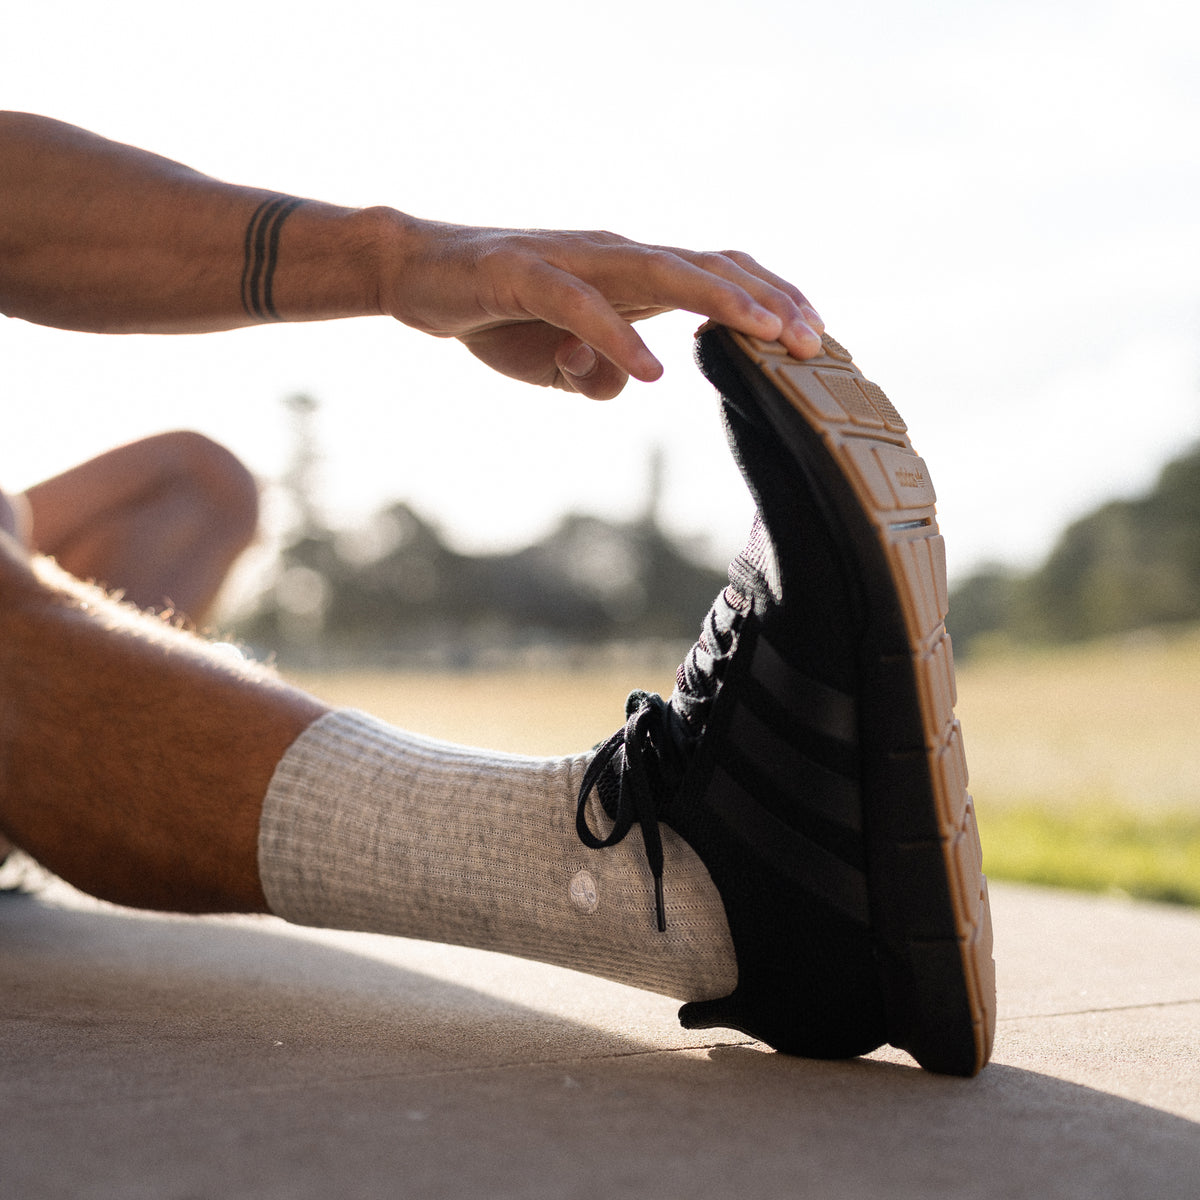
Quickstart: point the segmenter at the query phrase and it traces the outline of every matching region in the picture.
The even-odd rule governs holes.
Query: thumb
[[[598,356],[593,348],[572,335],[563,341],[556,356],[556,363],[563,374],[574,380],[585,380],[596,371],[599,363]]]
[[[567,390],[573,390],[592,399],[603,400],[611,399],[620,393],[629,376],[574,335],[568,335],[559,346],[555,356],[555,361],[560,377],[559,386]]]

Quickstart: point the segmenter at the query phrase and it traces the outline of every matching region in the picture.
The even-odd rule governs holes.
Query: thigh
[[[143,438],[108,451],[30,487],[27,492],[30,520],[30,537],[39,551],[54,556],[93,530],[98,519],[106,520],[116,514],[140,513],[167,498],[184,497],[190,505],[204,504],[222,524],[232,521],[246,528],[246,541],[253,535],[257,514],[257,486],[251,474],[230,451],[197,432],[176,430]]]
[[[30,487],[28,493],[32,530],[39,549],[51,555],[80,535],[100,514],[121,509],[133,503],[146,491],[155,489],[173,467],[169,454],[163,454],[157,439],[148,439],[105,452]]]

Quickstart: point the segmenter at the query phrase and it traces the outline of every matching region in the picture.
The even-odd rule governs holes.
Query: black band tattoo
[[[289,215],[305,201],[301,199],[278,197],[260,204],[251,218],[246,231],[244,267],[242,279],[242,302],[247,315],[261,319],[281,320],[273,302],[273,283],[277,260],[281,227]]]

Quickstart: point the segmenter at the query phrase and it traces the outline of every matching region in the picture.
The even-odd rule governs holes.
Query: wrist
[[[402,276],[403,269],[400,264],[406,255],[406,248],[414,221],[399,210],[385,206],[373,206],[353,211],[348,218],[348,235],[351,247],[350,252],[357,263],[360,274],[361,298],[364,315],[391,315],[390,295],[394,288],[392,281]]]
[[[427,251],[428,231],[432,223],[411,216],[396,209],[384,206],[378,206],[360,210],[355,214],[360,234],[367,249],[366,260],[369,264],[371,283],[371,314],[386,315],[407,324],[416,324],[411,318],[411,295],[426,273],[422,260]]]
[[[390,276],[409,219],[395,210],[383,207],[347,209],[311,202],[292,210],[283,232],[275,281],[277,317],[284,321],[309,321],[388,314],[385,282]]]

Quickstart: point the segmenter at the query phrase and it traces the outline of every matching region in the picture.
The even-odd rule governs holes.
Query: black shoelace
[[[591,849],[603,849],[621,842],[637,821],[641,829],[647,858],[654,881],[657,928],[661,933],[666,931],[665,904],[663,886],[664,853],[659,826],[659,801],[647,764],[648,756],[660,763],[670,744],[668,705],[656,694],[634,693],[627,704],[627,723],[599,747],[583,778],[577,806],[576,829],[581,841]],[[614,758],[618,761],[614,769],[619,781],[619,794],[613,814],[614,826],[605,838],[601,838],[592,831],[587,821],[587,799]]]
[[[619,844],[638,822],[654,882],[656,921],[659,932],[666,930],[663,878],[664,857],[659,822],[683,773],[685,759],[684,742],[700,737],[708,712],[733,653],[745,611],[733,603],[732,588],[719,596],[706,617],[700,638],[680,667],[675,695],[669,705],[659,695],[636,691],[626,701],[627,724],[599,746],[584,775],[577,804],[576,830],[584,846],[598,850]],[[615,806],[610,806],[601,793],[601,804],[615,824],[603,839],[593,832],[587,820],[587,800],[609,769],[620,784]]]
[[[676,691],[671,703],[688,726],[697,734],[706,722],[709,709],[723,679],[749,604],[743,600],[744,607],[739,607],[732,602],[741,598],[731,587],[720,594],[706,616],[699,638],[683,661],[678,671]]]

